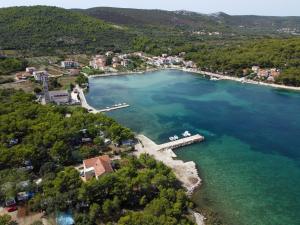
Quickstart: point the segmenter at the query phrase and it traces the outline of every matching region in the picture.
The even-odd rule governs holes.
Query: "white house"
[[[75,68],[79,67],[79,63],[74,61],[69,61],[71,60],[67,61],[62,61],[61,63],[61,67],[69,69],[70,68]]]
[[[61,91],[49,91],[49,93],[50,101],[59,105],[64,104],[66,104],[70,102],[70,95],[68,91],[67,90],[63,90]]]
[[[33,74],[35,80],[41,82],[42,81],[42,77],[44,76],[48,76],[48,72],[46,71],[34,71]]]

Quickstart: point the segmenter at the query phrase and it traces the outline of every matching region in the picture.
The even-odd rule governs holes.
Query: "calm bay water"
[[[102,108],[124,102],[129,103],[132,107],[109,113],[109,115],[135,131],[143,133],[158,143],[167,142],[170,135],[179,135],[187,129],[192,133],[202,133],[206,138],[205,142],[184,148],[176,151],[179,158],[185,160],[192,160],[197,163],[203,183],[199,191],[195,194],[194,199],[199,205],[211,208],[222,216],[224,223],[238,225],[300,225],[300,93],[278,90],[266,87],[236,83],[232,81],[211,81],[201,76],[179,71],[160,71],[154,73],[102,78],[95,78],[90,80],[90,92],[86,95],[88,103],[97,108]]]

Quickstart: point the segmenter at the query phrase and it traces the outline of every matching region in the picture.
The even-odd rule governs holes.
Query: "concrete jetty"
[[[130,105],[128,104],[123,104],[119,106],[107,107],[108,108],[98,110],[98,112],[107,112],[119,109],[130,107]]]
[[[99,109],[101,110],[96,109],[88,104],[87,102],[84,94],[82,88],[81,88],[77,85],[76,84],[76,88],[79,94],[79,96],[81,103],[82,107],[87,109],[89,112],[94,113],[107,112],[124,108],[129,107],[130,105],[125,103],[123,104],[110,107],[108,107],[104,109]]]
[[[204,137],[198,134],[194,135],[189,137],[187,137],[173,141],[159,145],[158,146],[159,150],[162,151],[168,149],[175,149],[188,145],[198,142],[200,142],[204,140]]]
[[[172,149],[178,148],[184,146],[198,142],[203,141],[204,137],[200,135],[195,135],[187,138],[183,138],[179,140],[158,145],[146,136],[142,135],[138,135],[137,138],[139,142],[135,147],[136,150],[135,155],[139,156],[141,154],[146,153],[153,156],[157,160],[161,161],[168,166],[173,170],[177,178],[182,182],[183,186],[187,189],[187,193],[190,195],[193,193],[194,189],[200,185],[201,181],[197,170],[196,165],[193,161],[187,162],[181,160],[173,159],[177,157],[176,156]]]

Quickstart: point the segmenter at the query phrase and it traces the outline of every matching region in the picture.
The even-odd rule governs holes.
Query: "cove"
[[[209,207],[222,216],[222,220],[227,224],[246,225],[281,225],[286,224],[293,225],[300,224],[300,160],[300,93],[247,84],[243,84],[231,81],[211,81],[202,76],[180,71],[168,70],[164,70],[145,74],[129,75],[90,79],[90,89],[86,96],[88,103],[97,109],[125,102],[132,107],[112,112],[108,114],[122,124],[131,128],[137,133],[142,133],[158,143],[166,142],[169,136],[178,135],[187,130],[194,134],[199,133],[205,136],[205,142],[180,149],[175,152],[181,160],[192,160],[197,164],[203,183],[199,190],[194,195],[194,200],[202,207]]]

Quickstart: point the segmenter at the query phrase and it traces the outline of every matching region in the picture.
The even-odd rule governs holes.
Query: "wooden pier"
[[[194,135],[189,137],[187,137],[173,141],[162,144],[157,146],[159,151],[161,151],[169,149],[174,149],[189,145],[199,142],[204,141],[204,137],[198,134]]]

